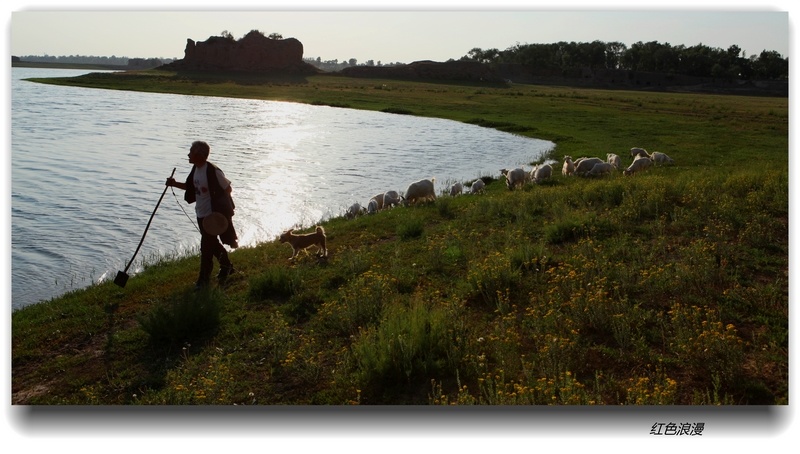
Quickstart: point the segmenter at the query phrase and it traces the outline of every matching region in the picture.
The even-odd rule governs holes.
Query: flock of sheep
[[[621,159],[617,154],[608,153],[605,160],[595,157],[582,157],[573,161],[571,156],[565,156],[561,174],[567,176],[600,177],[622,170],[624,175],[629,176],[655,165],[673,165],[675,160],[661,152],[650,153],[639,147],[633,147],[630,151],[633,161],[627,168],[622,169]],[[434,189],[435,178],[430,178],[411,183],[402,195],[396,191],[390,190],[371,197],[366,206],[356,203],[350,206],[345,214],[348,219],[364,214],[373,214],[379,211],[401,205],[406,206],[437,199]],[[536,166],[529,172],[520,167],[510,170],[501,168],[501,172],[505,179],[509,190],[519,189],[529,182],[538,184],[552,178],[553,168],[549,163]],[[485,185],[482,179],[476,179],[470,186],[469,192],[475,194],[483,192]],[[450,197],[464,193],[464,185],[458,181],[449,188]]]
[[[621,158],[617,155],[613,153],[608,153],[605,161],[597,157],[589,158],[580,158],[573,162],[570,156],[563,157],[565,161],[562,170],[562,174],[566,176],[575,175],[589,177],[601,176],[609,174],[621,169]],[[674,160],[664,153],[660,152],[648,153],[645,149],[638,147],[633,147],[630,151],[633,161],[627,168],[623,170],[623,174],[627,176],[646,169],[653,165],[669,165],[674,164]]]
[[[434,188],[435,178],[418,180],[410,184],[405,192],[401,195],[397,191],[391,190],[376,195],[370,198],[366,206],[363,206],[357,202],[350,206],[344,215],[350,219],[363,214],[373,214],[379,211],[401,205],[407,206],[436,200],[436,196]],[[475,194],[483,192],[485,184],[480,178],[471,183],[470,193]],[[455,196],[464,193],[464,185],[458,181],[450,187],[449,192],[450,196]]]
[[[663,152],[648,153],[644,148],[634,147],[630,151],[633,161],[627,168],[622,169],[622,161],[619,155],[612,153],[608,153],[605,160],[597,157],[582,157],[574,161],[571,156],[564,156],[564,162],[562,168],[562,175],[567,176],[600,177],[622,170],[625,176],[631,175],[646,169],[653,165],[669,165],[674,164],[674,160]],[[551,178],[553,171],[551,164],[543,164],[534,167],[530,173],[521,168],[510,170],[504,169],[500,170],[506,180],[507,187],[512,190],[522,187],[528,182],[540,183]]]

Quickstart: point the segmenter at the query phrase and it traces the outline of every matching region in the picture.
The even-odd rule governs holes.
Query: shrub
[[[455,213],[453,212],[452,205],[453,199],[450,197],[437,197],[435,204],[439,213],[441,217],[447,219],[451,219],[455,217]]]
[[[367,271],[351,281],[341,288],[338,297],[328,300],[319,307],[317,320],[320,324],[319,329],[337,335],[350,335],[356,333],[361,329],[378,323],[383,313],[384,308],[391,300],[396,284],[392,277],[371,271]]]
[[[451,350],[454,346],[450,333],[453,329],[451,319],[446,310],[428,306],[421,302],[413,302],[410,307],[392,306],[380,325],[362,330],[359,337],[352,346],[352,366],[364,396],[372,403],[380,403],[387,398],[392,402],[397,401],[391,396],[396,393],[403,393],[409,384],[424,382],[430,377],[434,377],[454,368],[459,355],[452,355]]]
[[[220,312],[222,304],[222,294],[215,290],[211,291],[188,292],[174,299],[158,305],[147,315],[139,318],[139,324],[149,336],[152,344],[169,346],[204,338],[214,334],[220,323]]]
[[[587,231],[586,226],[579,220],[568,218],[555,223],[546,225],[544,232],[546,241],[551,244],[560,244],[575,241],[587,235]]]
[[[300,279],[299,274],[296,270],[282,266],[270,266],[262,274],[252,279],[250,283],[249,298],[255,301],[262,301],[270,298],[279,297],[286,298],[290,297],[296,293],[300,285]]]
[[[408,240],[421,237],[424,231],[424,227],[422,221],[416,218],[412,218],[404,221],[397,226],[397,234],[404,240]]]
[[[503,313],[507,306],[509,289],[515,287],[519,279],[520,275],[518,270],[513,269],[506,254],[499,252],[485,255],[481,260],[474,260],[469,266],[467,277],[473,296],[480,297],[483,302],[490,308],[499,310]]]

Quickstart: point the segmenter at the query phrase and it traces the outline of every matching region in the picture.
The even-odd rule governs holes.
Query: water
[[[11,88],[11,158],[12,310],[105,280],[112,280],[131,258],[173,168],[177,180],[183,181],[191,168],[186,155],[192,140],[205,140],[211,145],[210,161],[221,167],[232,183],[237,210],[234,220],[242,247],[273,240],[284,230],[296,226],[307,227],[327,218],[339,216],[355,201],[365,206],[371,196],[393,189],[403,193],[410,182],[435,176],[437,194],[445,190],[444,182],[471,181],[483,175],[499,175],[499,169],[532,162],[554,147],[553,143],[445,120],[291,103],[52,86],[21,80],[32,77],[76,76],[86,71],[13,68]],[[167,191],[128,275],[141,271],[143,261],[197,252],[200,237],[193,223],[195,206],[184,203],[182,190]]]

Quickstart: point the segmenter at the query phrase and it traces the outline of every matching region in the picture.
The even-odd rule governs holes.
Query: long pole
[[[155,207],[151,215],[143,234],[139,243],[131,259],[126,266],[124,272],[122,273],[126,273],[133,262],[139,250],[142,245],[148,230],[156,212],[169,186],[165,186],[164,190]],[[173,178],[176,168],[173,168],[170,178]]]

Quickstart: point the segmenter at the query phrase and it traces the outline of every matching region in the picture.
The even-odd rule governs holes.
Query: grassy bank
[[[189,77],[155,72],[92,75],[53,82],[91,87],[282,100],[454,119],[557,142],[555,157],[624,153],[633,145],[666,152],[676,160],[676,166],[654,168],[637,176],[588,179],[556,175],[551,181],[511,193],[500,180],[491,180],[485,195],[445,196],[426,206],[397,208],[353,220],[335,219],[325,222],[331,256],[321,261],[309,255],[292,264],[289,246],[272,241],[230,254],[239,271],[226,288],[193,293],[198,258],[158,262],[130,280],[125,290],[108,282],[12,313],[12,402],[28,404],[427,404],[788,404],[788,99],[590,90],[532,86],[479,86],[315,76],[299,83],[278,80]]]

